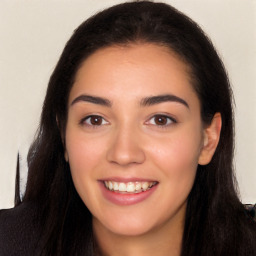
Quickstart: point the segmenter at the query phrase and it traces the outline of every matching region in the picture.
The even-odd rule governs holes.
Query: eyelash
[[[160,128],[165,128],[173,124],[177,123],[177,120],[167,115],[161,114],[157,114],[153,116],[145,123],[147,124],[156,126]],[[88,126],[88,127],[97,128],[103,125],[109,124],[109,122],[105,120],[102,116],[98,115],[89,115],[91,116],[87,116],[80,121],[80,124]],[[95,118],[94,122],[95,121],[100,121],[100,123],[98,124],[93,124],[92,122],[92,118]],[[157,124],[156,122],[156,118],[158,118],[158,122],[159,121],[164,123]],[[151,123],[151,120],[155,121],[153,122],[155,123]],[[89,120],[89,124],[88,122]]]
[[[91,116],[87,116],[80,121],[80,124],[83,125],[84,125],[94,128],[100,127],[100,126],[108,124],[108,123],[102,116],[96,115],[89,115]],[[100,124],[93,124],[91,123],[92,119],[92,118],[99,119],[101,121]],[[90,123],[87,123],[88,120],[90,120]]]
[[[151,125],[154,125],[161,128],[165,128],[173,124],[176,124],[177,122],[177,120],[172,117],[171,117],[167,115],[161,114],[157,114],[153,116],[146,122]],[[159,124],[156,123],[156,122],[156,118],[159,118],[158,122],[160,119],[167,123]],[[150,123],[151,120],[154,120],[154,124]]]

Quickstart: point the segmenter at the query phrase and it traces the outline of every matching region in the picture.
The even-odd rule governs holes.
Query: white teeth
[[[148,181],[142,182],[137,182],[139,181],[133,182],[128,182],[128,183],[109,181],[104,181],[105,187],[110,190],[113,191],[125,192],[132,193],[140,193],[140,192],[148,190],[153,186],[157,184],[157,182],[146,182]]]
[[[108,186],[107,187],[111,190],[113,190],[113,183],[112,182],[108,182]]]
[[[135,184],[131,182],[130,181],[127,185],[127,192],[134,192],[135,190]]]
[[[147,190],[149,186],[149,183],[148,182],[144,182],[143,181],[142,186],[143,191]]]
[[[124,192],[126,191],[126,184],[124,183],[119,183],[119,191]]]
[[[113,184],[113,188],[116,192],[119,188],[119,186],[117,182],[114,182]],[[110,182],[109,181],[109,183],[110,183]]]
[[[135,186],[136,191],[137,191],[141,190],[141,183],[139,182],[137,182]]]

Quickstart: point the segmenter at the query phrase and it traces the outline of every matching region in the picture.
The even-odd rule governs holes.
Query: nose
[[[109,148],[107,152],[107,160],[110,162],[125,166],[132,164],[140,164],[144,162],[145,160],[145,154],[143,148],[143,144],[140,138],[140,132],[135,130],[136,129],[130,129],[127,127],[123,127],[122,129],[118,129],[114,134],[112,138],[111,146]]]

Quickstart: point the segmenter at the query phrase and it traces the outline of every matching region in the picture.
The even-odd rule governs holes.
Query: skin
[[[133,44],[126,46],[114,46],[98,50],[86,59],[76,75],[75,82],[71,90],[69,98],[68,118],[65,137],[66,148],[65,157],[69,162],[72,176],[76,189],[93,216],[93,229],[98,248],[98,255],[141,255],[180,255],[187,199],[193,185],[198,164],[206,164],[210,162],[218,142],[221,125],[221,116],[217,113],[214,118],[211,125],[205,128],[202,122],[200,114],[200,102],[191,84],[188,66],[173,53],[165,47],[152,44]],[[138,178],[158,182],[156,189],[150,196],[141,202],[130,205],[118,205],[104,199],[100,185],[102,180],[107,180],[113,177],[124,179]],[[150,105],[141,104],[144,98],[166,94],[173,95],[185,101],[187,105],[177,101],[160,102]],[[88,95],[105,98],[112,106],[97,104],[79,96]],[[165,116],[162,123],[155,115]],[[90,117],[91,115],[101,116],[97,119]]]

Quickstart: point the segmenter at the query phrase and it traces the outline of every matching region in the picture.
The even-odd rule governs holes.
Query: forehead
[[[165,93],[180,94],[185,93],[184,97],[196,96],[192,85],[189,66],[179,58],[176,54],[166,47],[153,44],[132,44],[123,46],[113,46],[101,49],[89,56],[82,64],[76,75],[74,84],[71,90],[69,102],[75,97],[83,93],[107,97],[115,99],[125,94],[127,99],[133,99],[152,95],[167,94]]]

